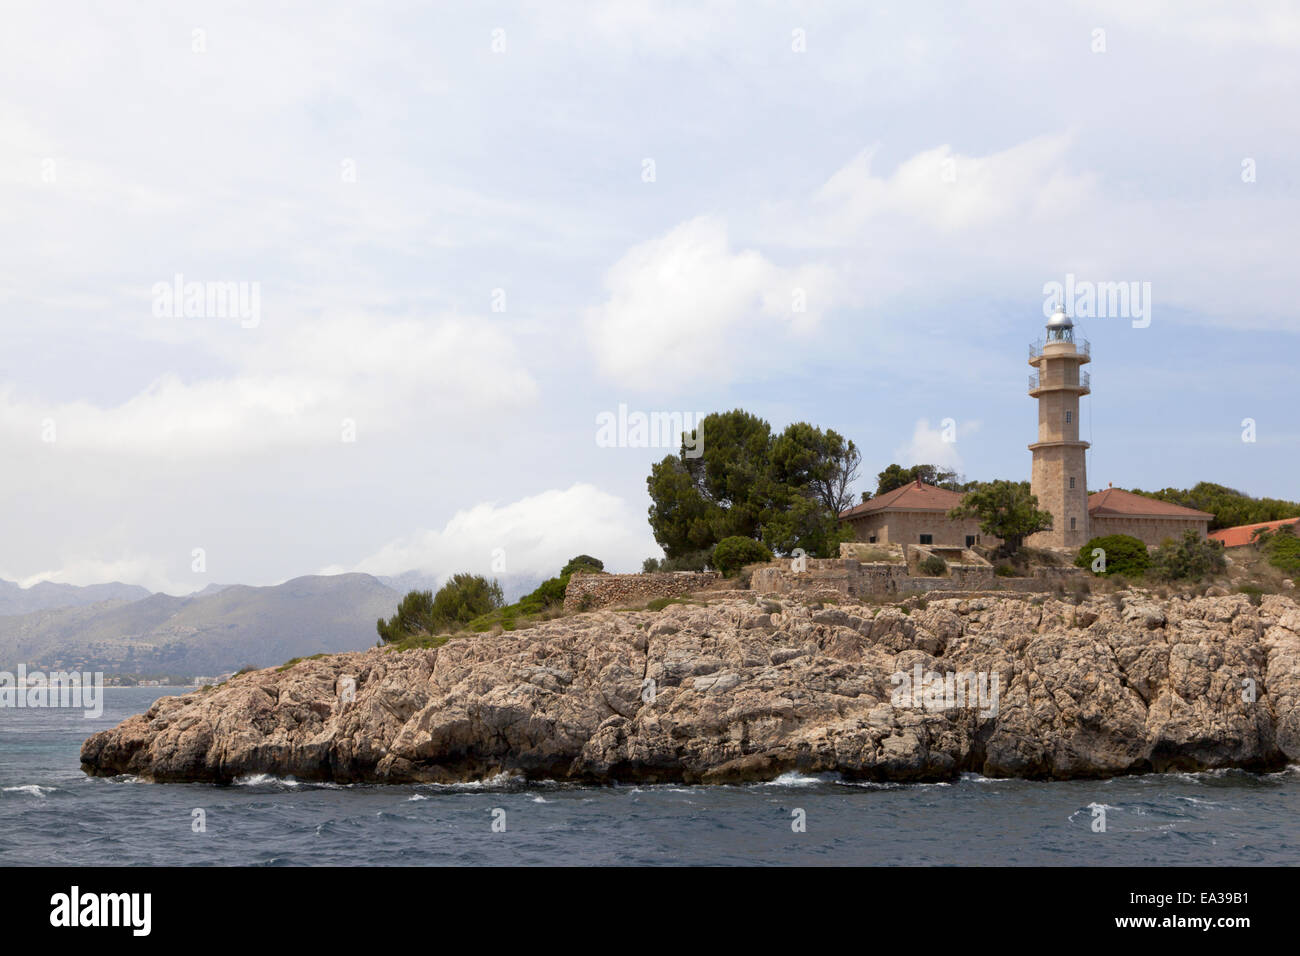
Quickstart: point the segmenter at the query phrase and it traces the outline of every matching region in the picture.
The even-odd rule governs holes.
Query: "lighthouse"
[[[1090,393],[1089,374],[1081,368],[1091,360],[1089,342],[1076,343],[1073,323],[1059,304],[1046,325],[1046,340],[1030,345],[1028,362],[1035,370],[1029,377],[1029,393],[1038,403],[1038,440],[1028,446],[1032,454],[1031,491],[1037,497],[1039,508],[1053,514],[1053,529],[1032,535],[1025,542],[1032,547],[1077,549],[1090,539],[1085,453],[1090,443],[1079,440],[1079,403],[1081,396]]]

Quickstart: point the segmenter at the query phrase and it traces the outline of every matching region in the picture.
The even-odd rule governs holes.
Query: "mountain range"
[[[122,585],[104,585],[60,593],[72,603],[0,617],[0,668],[13,670],[20,662],[32,667],[102,671],[108,674],[157,674],[212,675],[246,666],[271,667],[293,657],[368,648],[376,642],[376,619],[393,614],[403,595],[368,574],[346,574],[300,577],[272,587],[212,586],[197,594],[177,597]],[[120,595],[88,604],[90,598],[105,593]]]
[[[32,669],[79,669],[115,674],[215,675],[245,666],[268,667],[297,656],[364,649],[376,643],[376,619],[393,615],[403,595],[412,590],[437,590],[442,580],[418,570],[379,578],[361,573],[304,576],[268,587],[212,584],[194,594],[178,597],[119,582],[86,586],[42,582],[27,588],[0,579],[0,669],[13,670],[20,662]],[[542,580],[530,575],[500,575],[507,603],[533,590]]]
[[[152,593],[144,587],[117,582],[84,586],[46,582],[41,582],[26,588],[12,582],[0,580],[0,616],[16,615],[49,609],[83,606],[111,600],[134,601],[148,597]]]

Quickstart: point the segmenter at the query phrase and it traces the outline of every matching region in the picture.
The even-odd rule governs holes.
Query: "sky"
[[[649,466],[676,448],[637,447],[635,431],[598,437],[602,416],[700,414],[742,407],[780,428],[797,420],[840,431],[862,449],[862,491],[888,463],[942,463],[973,479],[1028,478],[1036,418],[1025,359],[1061,289],[1091,352],[1092,394],[1082,401],[1090,487],[1184,487],[1211,480],[1257,495],[1300,499],[1300,300],[1295,259],[1300,212],[1300,10],[1283,4],[755,3],[274,4],[147,2],[125,6],[8,1],[0,52],[0,578],[85,584],[119,580],[181,595],[213,583],[267,584],[319,572],[548,574],[582,551],[623,572],[660,553],[646,521]]]

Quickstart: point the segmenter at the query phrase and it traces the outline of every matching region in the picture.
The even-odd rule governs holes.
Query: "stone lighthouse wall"
[[[1073,341],[1050,341],[1031,362],[1038,370],[1037,386],[1030,384],[1038,405],[1038,440],[1030,446],[1032,454],[1031,490],[1038,500],[1039,508],[1053,514],[1052,530],[1030,536],[1027,543],[1036,547],[1077,549],[1090,539],[1087,493],[1086,458],[1087,443],[1079,440],[1079,403],[1085,385],[1081,385],[1081,367],[1090,357],[1077,351]]]

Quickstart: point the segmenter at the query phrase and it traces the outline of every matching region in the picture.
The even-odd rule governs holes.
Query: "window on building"
[[[1065,423],[1069,425],[1072,421],[1072,411],[1067,410],[1065,413]]]
[[[1074,490],[1075,486],[1075,477],[1069,477],[1069,488]]]
[[[1071,517],[1070,522],[1070,529],[1075,531],[1076,527],[1076,518]]]
[[[877,543],[877,536],[873,534],[868,537],[868,543]]]
[[[976,535],[965,535],[965,546],[968,548],[973,547],[976,543]]]
[[[919,534],[919,543],[925,545],[929,545],[933,543],[933,534]]]

